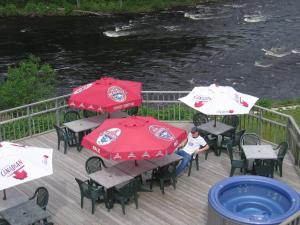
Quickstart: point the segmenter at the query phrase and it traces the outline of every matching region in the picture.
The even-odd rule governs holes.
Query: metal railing
[[[6,110],[0,111],[0,140],[15,140],[31,136],[52,130],[54,124],[61,124],[63,120],[63,115],[67,107],[67,100],[70,95],[66,95],[54,98]],[[245,129],[249,132],[255,132],[262,138],[267,141],[277,144],[283,141],[287,141],[295,159],[295,164],[299,166],[300,160],[300,132],[299,128],[294,120],[291,116],[258,106],[254,106],[251,110],[249,114],[239,116],[240,121],[239,126],[240,129]],[[160,120],[177,121],[191,121],[196,111],[180,102],[178,98],[185,96],[189,91],[143,91],[143,103],[139,110],[139,114],[152,116]]]
[[[298,211],[298,212],[291,216],[286,220],[283,222],[279,224],[281,225],[300,225],[300,211]]]

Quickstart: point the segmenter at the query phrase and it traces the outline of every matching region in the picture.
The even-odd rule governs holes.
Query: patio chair
[[[260,145],[261,143],[259,136],[258,136],[254,133],[245,133],[241,136],[240,143],[241,148],[244,145]]]
[[[279,174],[281,178],[282,176],[282,169],[283,161],[288,149],[288,143],[286,142],[281,142],[274,150],[277,154],[277,160],[275,162],[275,168],[277,172],[279,169]]]
[[[154,180],[155,180],[159,181],[160,187],[162,194],[165,194],[164,190],[165,184],[165,182],[170,182],[175,190],[176,188],[176,163],[172,163],[163,167],[161,167],[156,170],[152,173],[152,177],[150,185],[150,190],[152,190],[152,185]]]
[[[227,151],[230,159],[231,165],[230,177],[233,176],[235,169],[239,168],[245,175],[246,173],[247,167],[247,163],[245,159],[241,159],[241,158],[236,159],[233,151],[232,146],[231,144],[227,144]]]
[[[68,132],[69,131],[65,128],[67,127],[60,127],[56,125],[54,125],[57,134],[58,142],[58,151],[60,148],[60,142],[63,141],[64,143],[64,155],[65,153],[66,155],[68,146],[73,146],[74,143],[77,143],[75,134]]]
[[[48,202],[49,198],[49,194],[48,190],[44,187],[38,187],[35,192],[33,196],[28,200],[32,200],[36,198],[36,204],[42,208],[42,209],[46,210],[46,209]]]
[[[130,116],[134,116],[138,114],[139,107],[133,107],[128,109],[127,110],[127,114]]]
[[[193,122],[194,126],[198,127],[200,125],[204,123],[207,123],[208,121],[208,116],[200,112],[199,112],[195,114],[194,114],[193,118]]]
[[[123,213],[125,216],[125,202],[127,202],[132,196],[134,199],[137,210],[138,206],[138,193],[137,195],[138,188],[138,184],[139,180],[137,179],[133,179],[133,180],[120,188],[114,188],[113,199],[114,197],[115,202],[119,202],[121,204]]]
[[[236,115],[225,115],[222,120],[222,123],[224,123],[233,127],[236,129],[238,127],[239,123],[239,117]]]
[[[86,118],[94,116],[97,116],[99,114],[97,112],[91,111],[83,110],[83,117]]]
[[[78,111],[71,109],[69,110],[67,110],[64,115],[64,123],[80,119],[80,115]]]
[[[92,214],[94,214],[95,206],[96,201],[99,199],[103,199],[104,202],[107,207],[106,197],[104,189],[102,186],[98,186],[96,187],[90,184],[88,180],[84,181],[81,180],[77,178],[75,178],[75,179],[78,184],[80,189],[81,201],[81,208],[83,208],[83,204],[84,198],[87,198],[91,200],[92,204]]]
[[[89,174],[93,173],[102,169],[102,165],[105,168],[107,168],[104,162],[100,157],[96,156],[91,156],[93,157],[88,158],[85,164],[86,172]]]
[[[233,133],[231,137],[225,137],[222,141],[222,146],[225,146],[226,149],[227,144],[231,143],[233,148],[236,147],[238,147],[238,149],[234,151],[237,152],[241,153],[241,147],[240,145],[241,141],[241,137],[244,135],[245,131],[246,130],[240,130],[240,131]]]
[[[8,221],[2,218],[0,218],[0,225],[11,225]]]
[[[207,135],[203,137],[209,146],[209,148],[206,152],[205,150],[205,160],[207,160],[209,152],[212,150],[216,156],[219,156],[221,153],[220,149],[218,147],[218,140],[216,136]]]
[[[269,177],[273,178],[274,170],[274,164],[275,160],[270,159],[267,159],[263,160],[255,160],[254,164],[254,170],[257,175],[262,176]]]

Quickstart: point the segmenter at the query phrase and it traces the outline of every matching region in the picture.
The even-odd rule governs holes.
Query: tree
[[[42,99],[49,96],[54,90],[56,82],[56,74],[52,67],[48,64],[41,64],[40,58],[31,55],[28,59],[22,61],[17,65],[13,67],[9,66],[7,78],[4,82],[0,83],[0,110],[11,108],[22,105],[31,103]]]

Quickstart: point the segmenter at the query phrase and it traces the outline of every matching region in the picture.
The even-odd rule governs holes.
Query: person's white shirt
[[[193,138],[192,134],[190,133],[189,133],[187,142],[185,146],[184,146],[182,150],[186,152],[191,155],[197,150],[207,145],[207,144],[204,138],[199,135],[197,138]]]

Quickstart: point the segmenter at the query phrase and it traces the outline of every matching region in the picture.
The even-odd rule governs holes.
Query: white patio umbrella
[[[53,174],[52,163],[52,156],[53,150],[46,148],[41,148],[29,146],[8,142],[0,142],[0,190],[4,190],[4,199],[6,198],[5,193],[5,189],[15,186],[19,184],[23,183],[49,175]]]
[[[229,86],[221,86],[214,84],[204,87],[196,87],[186,96],[178,99],[192,108],[198,111],[207,115],[228,115],[247,114],[253,106],[258,99],[258,98],[253,96],[241,93],[237,91],[233,88]]]

